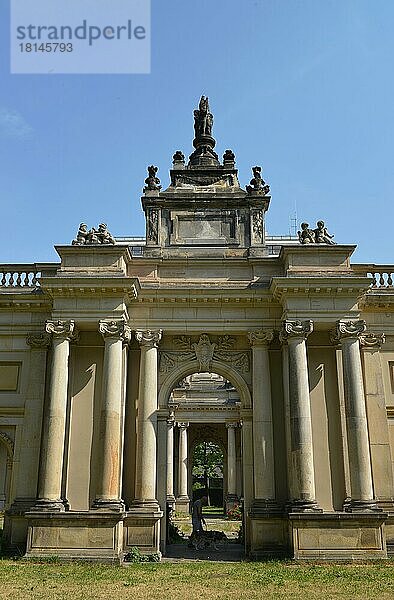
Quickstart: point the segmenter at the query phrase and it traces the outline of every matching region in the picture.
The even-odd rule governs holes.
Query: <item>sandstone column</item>
[[[45,390],[45,383],[47,350],[51,343],[51,337],[48,332],[28,334],[25,342],[31,347],[29,373],[29,384],[26,396],[24,422],[16,488],[16,497],[9,511],[16,514],[29,509],[35,504],[36,498],[40,456],[40,449],[43,407]]]
[[[99,331],[103,335],[105,344],[104,355],[102,394],[102,399],[100,419],[100,433],[99,466],[96,488],[96,497],[91,508],[109,510],[124,510],[124,501],[120,498],[121,492],[121,479],[120,475],[122,443],[121,427],[123,420],[123,390],[125,373],[123,367],[123,345],[131,340],[131,330],[123,320],[99,321]]]
[[[158,509],[156,494],[157,450],[157,392],[158,364],[157,347],[163,334],[161,330],[154,331],[148,330],[137,330],[135,336],[140,346],[141,350],[137,428],[137,455],[135,493],[135,499],[132,504],[135,508],[147,508]]]
[[[171,414],[167,420],[167,459],[166,463],[167,468],[166,479],[166,491],[167,503],[173,504],[175,502],[174,491],[174,425],[175,423],[173,414]]]
[[[271,384],[269,358],[269,345],[274,336],[273,331],[261,329],[250,333],[249,340],[252,347],[253,363],[253,439],[254,461],[254,495],[253,512],[274,512],[280,510],[275,500],[275,479],[272,414]]]
[[[236,444],[235,431],[239,423],[233,423],[226,423],[227,433],[228,450],[227,461],[227,497],[226,501],[228,508],[235,503],[237,499],[236,488]]]
[[[43,441],[41,456],[41,465],[39,479],[37,508],[50,511],[63,511],[68,508],[68,502],[62,498],[62,486],[63,462],[66,422],[66,416],[68,392],[70,341],[75,338],[75,321],[46,321],[46,332],[52,335],[52,365],[49,386],[49,397],[47,411],[44,418]]]
[[[371,462],[363,380],[360,350],[359,336],[365,332],[366,328],[365,320],[339,320],[336,324],[336,330],[332,340],[340,342],[342,351],[347,434],[350,467],[351,501],[345,507],[345,511],[352,512],[371,510],[378,510],[374,497],[371,468]]]
[[[287,341],[288,347],[289,373],[290,430],[291,443],[290,454],[292,474],[291,480],[292,482],[290,510],[296,512],[320,511],[315,495],[314,461],[313,454],[311,408],[310,404],[308,370],[306,347],[306,339],[313,330],[313,324],[311,320],[301,321],[295,321],[285,320],[283,324],[283,329],[281,333],[281,341]]]
[[[177,508],[187,513],[189,507],[188,486],[188,448],[187,429],[190,423],[178,423],[179,431],[179,443],[178,466],[178,485]]]

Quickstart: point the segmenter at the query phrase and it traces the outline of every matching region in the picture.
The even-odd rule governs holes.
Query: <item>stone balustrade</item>
[[[354,272],[362,276],[372,277],[373,280],[371,286],[374,289],[393,289],[394,269],[394,265],[387,265],[365,264],[357,264],[351,266]]]
[[[48,276],[51,274],[55,274],[57,266],[55,263],[49,264],[41,264],[37,263],[25,264],[16,264],[0,264],[0,288],[35,288],[40,286],[39,279],[42,275]]]

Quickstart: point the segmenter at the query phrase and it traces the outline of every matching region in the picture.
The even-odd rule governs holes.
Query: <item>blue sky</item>
[[[249,183],[251,167],[259,163],[273,194],[267,220],[269,234],[288,234],[290,217],[297,211],[299,222],[324,219],[338,242],[359,244],[354,259],[358,262],[393,263],[392,240],[394,173],[394,69],[394,3],[384,0],[201,0],[197,3],[180,0],[152,0],[152,69],[150,75],[11,75],[9,65],[9,1],[0,0],[0,191],[1,211],[0,262],[26,262],[58,260],[52,245],[71,242],[81,220],[93,226],[105,220],[114,236],[144,235],[144,220],[139,201],[148,163],[157,165],[163,186],[167,187],[172,154],[179,148],[188,156],[192,150],[193,112],[201,94],[209,95],[218,154],[230,147],[235,152],[242,187]]]

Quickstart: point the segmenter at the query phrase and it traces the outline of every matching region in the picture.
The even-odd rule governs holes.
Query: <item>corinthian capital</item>
[[[27,335],[26,339],[26,343],[33,349],[45,349],[49,347],[51,343],[51,335],[45,331],[40,333],[32,333]]]
[[[359,338],[366,330],[366,322],[363,320],[338,320],[336,323],[336,327],[334,331],[331,336],[332,342],[338,342],[344,339],[355,338]]]
[[[131,330],[129,326],[122,320],[113,320],[109,321],[99,321],[99,332],[103,335],[104,339],[109,339],[113,338],[128,343],[131,339]]]
[[[261,329],[249,332],[248,336],[249,342],[251,346],[265,346],[272,342],[273,338],[274,338],[274,334],[273,330],[265,329]]]
[[[135,333],[135,337],[138,342],[142,347],[146,347],[150,348],[157,347],[161,339],[162,335],[162,330],[137,330]]]
[[[312,333],[313,329],[313,320],[306,320],[302,321],[298,320],[293,321],[289,320],[285,320],[283,323],[283,328],[280,334],[280,339],[282,342],[289,339],[301,338],[305,340]]]
[[[74,341],[77,337],[77,333],[75,329],[75,323],[73,320],[69,320],[63,321],[64,320],[51,321],[47,320],[45,328],[47,333],[51,334],[55,338],[62,339],[66,339],[70,341]]]

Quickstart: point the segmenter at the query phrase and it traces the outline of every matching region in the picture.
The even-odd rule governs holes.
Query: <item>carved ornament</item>
[[[236,339],[227,335],[218,337],[216,342],[212,344],[208,334],[201,334],[197,342],[192,342],[191,338],[187,336],[178,337],[173,339],[174,345],[180,350],[176,352],[162,352],[160,360],[160,372],[164,373],[169,372],[180,364],[190,361],[197,360],[199,364],[199,372],[211,372],[213,361],[225,362],[242,373],[248,372],[250,368],[249,354],[245,352],[232,351]]]
[[[380,348],[385,342],[385,334],[366,333],[360,335],[360,345],[366,348],[370,347],[371,348]]]
[[[267,346],[273,341],[274,337],[274,331],[266,329],[261,329],[253,331],[248,334],[248,338],[251,346]]]
[[[150,348],[157,347],[161,339],[162,335],[162,330],[137,330],[135,333],[135,337],[140,346],[143,347]]]
[[[55,338],[62,338],[67,339],[70,341],[75,341],[77,338],[77,334],[75,328],[75,323],[73,320],[63,321],[64,320],[51,321],[47,320],[45,327],[46,332],[50,334]]]
[[[116,340],[120,340],[126,343],[130,342],[131,338],[131,328],[122,320],[113,320],[109,321],[99,321],[99,332],[103,335],[104,339],[108,339],[115,338]]]
[[[344,339],[359,338],[362,334],[366,332],[366,322],[363,320],[338,320],[336,323],[336,327],[334,331],[331,335],[332,342],[338,342]]]
[[[26,343],[33,349],[45,349],[49,347],[51,343],[51,337],[50,333],[46,332],[39,333],[32,333],[27,335],[26,339]]]
[[[283,323],[283,328],[280,334],[280,341],[283,342],[291,338],[302,338],[305,340],[312,333],[313,329],[313,321],[309,320],[299,321],[301,320],[291,321],[286,319]]]

